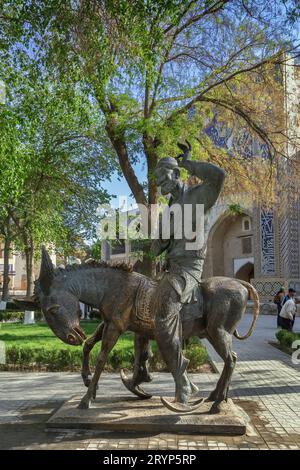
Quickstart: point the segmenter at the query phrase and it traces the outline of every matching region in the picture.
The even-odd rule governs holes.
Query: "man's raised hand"
[[[178,159],[178,165],[180,166],[184,166],[185,162],[191,159],[191,152],[192,148],[191,144],[186,139],[186,144],[178,143],[177,144],[180,149],[183,153],[177,156],[176,159]]]

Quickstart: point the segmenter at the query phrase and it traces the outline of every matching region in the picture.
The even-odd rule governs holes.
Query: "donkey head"
[[[80,345],[86,337],[80,326],[79,320],[80,318],[80,310],[78,298],[67,289],[67,284],[62,276],[56,276],[52,262],[47,250],[43,246],[42,253],[40,275],[36,285],[36,294],[39,300],[40,305],[46,320],[49,326],[57,337],[67,344],[74,345]]]

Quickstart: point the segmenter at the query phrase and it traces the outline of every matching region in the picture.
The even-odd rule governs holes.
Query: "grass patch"
[[[46,323],[38,323],[31,325],[26,325],[18,323],[4,323],[0,325],[0,340],[5,342],[6,352],[6,364],[0,365],[0,370],[32,370],[55,371],[75,371],[80,370],[82,361],[82,347],[65,345],[60,339],[56,338]],[[116,371],[122,368],[132,369],[134,360],[133,333],[127,331],[119,339],[117,343],[109,355],[106,367],[106,371]],[[209,362],[208,354],[205,347],[197,340],[191,341],[186,350],[185,355],[190,361],[190,370],[196,371]],[[166,368],[158,350],[156,343],[152,342],[153,357],[150,361],[150,366],[152,370],[165,370]],[[82,322],[81,325],[87,336],[90,336],[100,322],[91,320]],[[100,347],[100,343],[95,346],[90,355],[90,362],[92,367],[95,366],[96,360]]]

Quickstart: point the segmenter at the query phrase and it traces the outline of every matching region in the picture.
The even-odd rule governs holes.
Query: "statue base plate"
[[[82,396],[76,395],[62,405],[52,416],[46,424],[46,430],[65,429],[71,429],[109,431],[125,431],[153,433],[175,433],[217,435],[242,435],[246,433],[246,427],[249,421],[248,415],[230,400],[223,406],[219,414],[209,414],[212,403],[204,403],[199,410],[190,414],[181,414],[173,413],[163,406],[158,396],[148,400],[141,400],[133,397],[115,396],[111,397],[99,396],[92,404],[90,409],[86,410],[77,409]]]

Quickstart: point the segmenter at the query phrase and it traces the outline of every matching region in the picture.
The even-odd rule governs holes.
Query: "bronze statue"
[[[174,378],[176,386],[176,392],[175,397],[176,401],[183,404],[187,403],[192,392],[192,388],[186,373],[188,362],[183,356],[181,348],[182,343],[180,317],[179,313],[183,304],[196,300],[202,294],[197,290],[201,279],[206,250],[205,242],[200,249],[186,250],[186,242],[192,242],[183,235],[176,240],[172,231],[168,240],[161,238],[152,242],[152,249],[157,256],[166,251],[167,271],[157,288],[156,324],[156,338],[160,350],[166,363]],[[187,141],[187,145],[178,144],[183,152],[177,159],[169,157],[161,159],[158,163],[155,172],[157,183],[163,195],[171,194],[169,206],[176,205],[180,207],[182,215],[185,216],[184,206],[190,204],[193,208],[197,204],[203,204],[205,214],[215,203],[221,191],[226,173],[218,167],[209,162],[190,161],[191,149],[190,145]],[[190,186],[183,184],[180,179],[180,167],[185,168],[190,174],[201,178],[202,184]],[[194,210],[191,223],[195,225],[196,214]],[[176,230],[173,225],[172,230]]]
[[[157,332],[155,318],[155,306],[158,284],[145,276],[130,271],[128,267],[123,265],[113,267],[104,262],[70,266],[65,268],[54,269],[47,251],[43,248],[40,277],[36,285],[36,295],[47,322],[55,335],[67,344],[78,345],[83,343],[85,336],[80,326],[79,300],[100,309],[103,319],[93,335],[85,342],[82,374],[88,389],[80,404],[80,408],[89,408],[92,399],[96,397],[97,385],[109,353],[122,333],[128,330],[132,331],[147,339],[157,339]],[[236,360],[236,356],[231,347],[232,333],[240,339],[248,338],[253,330],[259,311],[259,302],[256,290],[248,283],[240,280],[221,277],[214,277],[200,282],[201,300],[197,317],[192,304],[184,305],[180,313],[182,322],[183,338],[194,336],[208,339],[224,361],[224,369],[215,389],[207,399],[213,402],[212,411],[217,412],[222,401],[227,399],[228,389]],[[241,338],[235,330],[245,311],[249,293],[254,301],[253,320],[248,333]],[[89,370],[88,357],[91,347],[99,340],[103,341],[92,379],[88,380]],[[170,403],[165,398],[162,402],[173,411],[188,412],[198,407],[202,400],[197,400],[194,404]],[[141,397],[150,397],[141,391]]]
[[[40,276],[36,286],[36,296],[51,329],[60,339],[68,344],[79,345],[86,339],[79,323],[79,301],[100,309],[103,320],[92,336],[85,341],[82,374],[83,380],[88,389],[79,406],[87,409],[96,395],[97,385],[109,353],[122,333],[128,330],[135,332],[135,359],[133,377],[129,380],[122,371],[121,376],[126,387],[141,398],[150,398],[140,384],[151,380],[147,365],[149,354],[149,340],[154,338],[175,382],[175,402],[171,403],[163,397],[162,401],[171,411],[188,412],[198,408],[203,400],[199,399],[189,405],[190,396],[199,390],[189,379],[186,370],[188,362],[181,352],[182,339],[192,337],[207,338],[224,361],[224,368],[216,387],[207,400],[213,402],[212,411],[219,411],[221,403],[227,399],[229,385],[237,357],[232,350],[232,333],[241,340],[249,337],[253,330],[259,311],[259,299],[256,291],[249,283],[236,279],[217,277],[201,280],[206,248],[205,239],[198,249],[186,249],[186,243],[192,241],[184,237],[178,238],[174,236],[174,223],[169,237],[165,239],[161,236],[152,243],[152,250],[157,255],[166,252],[167,267],[163,277],[160,281],[154,281],[141,274],[133,272],[125,265],[113,267],[105,263],[88,263],[55,270],[47,252],[43,248]],[[171,194],[170,206],[174,204],[182,208],[187,204],[194,206],[202,204],[206,214],[215,203],[222,188],[225,175],[224,171],[211,163],[190,160],[191,145],[178,144],[183,153],[176,158],[162,158],[154,171],[163,195]],[[242,337],[238,335],[236,328],[246,309],[249,293],[254,301],[253,320],[248,333]],[[89,354],[94,345],[101,339],[102,343],[94,374],[90,381]],[[186,186],[180,179],[180,166],[202,180],[201,184]],[[192,226],[195,222],[195,215],[192,211]]]

